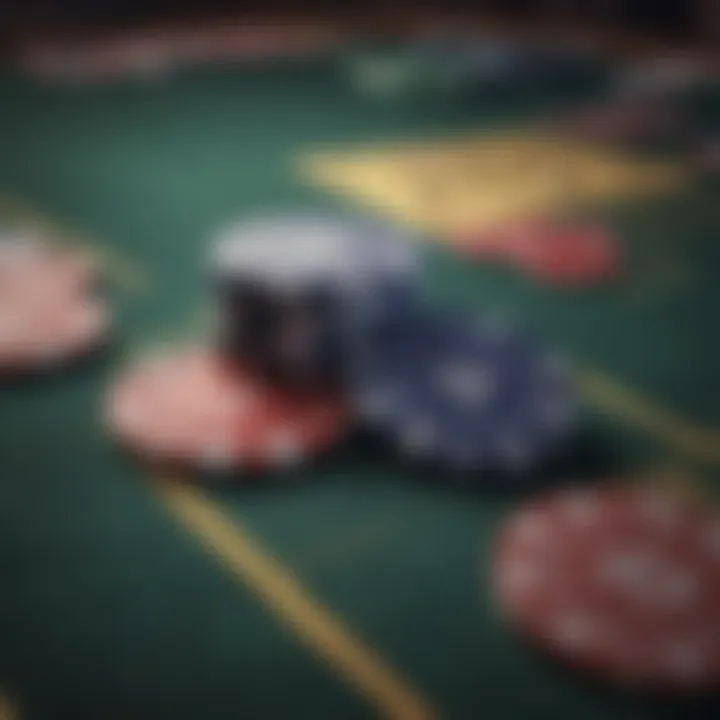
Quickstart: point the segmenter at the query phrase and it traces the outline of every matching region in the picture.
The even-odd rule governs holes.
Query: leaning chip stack
[[[414,459],[429,461],[430,465],[461,471],[499,470],[512,474],[528,470],[558,450],[572,428],[574,400],[568,372],[559,358],[545,351],[498,318],[492,317],[472,321],[420,311],[379,323],[367,329],[354,354],[353,399],[364,420]]]
[[[22,373],[55,368],[72,359],[96,349],[106,337],[110,323],[109,311],[104,300],[95,291],[98,269],[90,258],[83,253],[55,245],[43,238],[21,231],[11,231],[0,235],[0,371],[6,374]]]
[[[666,690],[691,690],[720,685],[720,514],[699,506],[679,494],[653,487],[604,487],[560,490],[513,513],[499,539],[493,576],[500,608],[511,624],[539,646],[575,667],[620,684]]]
[[[339,386],[345,378],[352,336],[358,323],[371,315],[407,301],[413,296],[418,282],[421,263],[417,248],[398,231],[385,225],[353,218],[304,214],[262,218],[238,223],[223,231],[214,244],[211,263],[213,279],[220,296],[220,345],[226,355],[284,386],[310,388]]]

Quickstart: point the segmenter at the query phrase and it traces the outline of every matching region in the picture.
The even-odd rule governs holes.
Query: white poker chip
[[[330,215],[299,214],[272,216],[242,221],[222,229],[212,243],[210,260],[211,272],[219,277],[255,280],[280,290],[293,291],[316,284],[329,284],[334,287],[360,288],[375,281],[388,279],[411,280],[418,275],[420,264],[419,251],[403,233],[382,224]]]

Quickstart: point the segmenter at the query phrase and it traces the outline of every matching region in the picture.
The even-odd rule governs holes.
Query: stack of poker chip
[[[354,414],[348,400],[349,362],[362,326],[407,304],[417,290],[421,264],[417,246],[392,227],[355,218],[319,216],[299,213],[252,218],[225,227],[213,238],[209,268],[220,320],[212,343],[168,348],[152,352],[124,371],[112,386],[106,411],[111,431],[129,449],[154,462],[192,467],[209,472],[286,469],[334,448],[350,426]]]
[[[111,390],[108,412],[112,432],[133,450],[156,461],[170,461],[212,470],[283,469],[335,447],[348,428],[358,426],[383,438],[397,453],[429,466],[478,474],[497,469],[515,474],[531,469],[561,446],[571,430],[574,414],[572,387],[564,364],[532,339],[493,317],[466,319],[434,311],[421,301],[424,261],[419,241],[393,226],[357,217],[296,213],[245,219],[225,227],[211,241],[209,268],[219,321],[210,344],[169,349],[149,355],[123,373]]]
[[[353,217],[295,214],[247,219],[229,226],[215,236],[211,252],[211,271],[219,314],[216,349],[226,368],[240,368],[268,387],[285,393],[330,394],[343,399],[353,419],[388,442],[403,455],[435,467],[471,472],[498,469],[511,472],[528,470],[560,446],[572,427],[574,404],[569,374],[561,361],[535,341],[494,317],[467,319],[433,311],[421,302],[422,257],[417,240],[392,226]]]
[[[565,365],[536,342],[493,317],[466,319],[432,311],[420,299],[424,264],[419,242],[393,226],[357,217],[297,213],[246,219],[223,228],[212,240],[210,270],[219,319],[211,345],[174,348],[150,355],[121,375],[111,391],[108,414],[113,433],[134,450],[155,460],[177,462],[210,470],[284,468],[330,449],[354,423],[375,433],[404,455],[435,467],[480,473],[486,470],[526,471],[560,447],[570,432],[574,415],[572,388]]]
[[[362,328],[366,336],[358,343],[353,365],[353,402],[365,422],[394,443],[405,457],[447,470],[460,472],[499,471],[507,476],[522,475],[558,451],[571,432],[576,411],[570,374],[561,357],[549,351],[527,335],[516,331],[503,317],[491,314],[474,319],[420,309]]]
[[[246,220],[230,226],[219,233],[212,250],[211,271],[220,300],[219,307],[220,344],[226,355],[254,368],[272,382],[286,387],[319,388],[337,387],[347,381],[349,362],[359,326],[412,300],[417,288],[421,265],[418,251],[409,238],[393,227],[356,218],[296,214]]]

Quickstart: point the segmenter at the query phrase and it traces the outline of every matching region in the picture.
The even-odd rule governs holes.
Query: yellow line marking
[[[593,406],[609,415],[617,417],[652,435],[659,437],[677,450],[709,465],[720,467],[720,432],[695,425],[652,401],[628,390],[612,379],[596,371],[586,368],[575,371],[581,393]]]
[[[237,578],[247,584],[271,610],[283,620],[305,644],[332,666],[380,712],[381,716],[395,720],[430,720],[438,716],[427,700],[395,673],[375,651],[369,648],[331,612],[326,609],[305,590],[293,575],[265,551],[241,524],[228,518],[201,491],[177,483],[160,481],[159,486],[160,495],[169,509]]]
[[[0,696],[0,720],[20,720],[21,716],[16,703],[11,700],[7,693],[2,693]]]
[[[408,141],[399,145],[384,143],[303,154],[296,164],[301,175],[314,184],[365,202],[402,222],[436,232],[435,241],[449,241],[455,232],[489,225],[520,216],[551,213],[615,199],[662,194],[682,186],[686,178],[681,166],[668,162],[642,159],[592,143],[570,140],[539,130],[520,129],[513,131],[493,131],[461,137]]]

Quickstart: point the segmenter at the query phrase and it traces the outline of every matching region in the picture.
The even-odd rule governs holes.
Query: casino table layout
[[[0,603],[0,680],[11,717],[110,720],[114,718],[458,718],[639,718],[685,716],[686,704],[614,691],[550,662],[514,636],[501,621],[489,591],[488,572],[496,529],[511,510],[547,482],[620,476],[669,484],[710,497],[720,469],[720,348],[717,313],[720,290],[720,206],[716,188],[697,183],[671,152],[656,158],[557,142],[534,122],[563,98],[535,92],[436,101],[368,99],[351,88],[333,55],[291,65],[270,63],[246,69],[193,68],[167,78],[83,87],[51,85],[7,71],[0,81],[0,215],[44,225],[87,243],[108,261],[117,325],[110,349],[66,373],[4,384],[0,392],[0,550],[4,580]],[[246,212],[300,208],[365,212],[407,223],[427,247],[429,270],[422,290],[428,303],[479,312],[498,308],[571,358],[582,400],[582,427],[572,447],[550,472],[508,491],[424,474],[366,439],[352,438],[330,456],[284,476],[215,487],[155,471],[121,455],[107,438],[101,417],[104,391],[117,369],[143,347],[207,333],[209,313],[204,258],[212,229]],[[626,264],[620,279],[604,288],[564,291],[537,284],[509,270],[470,264],[444,242],[454,228],[472,219],[482,223],[529,210],[564,211],[599,216],[618,232]]]

